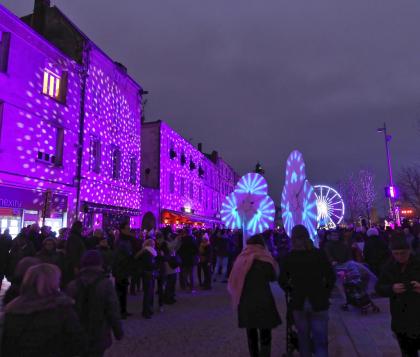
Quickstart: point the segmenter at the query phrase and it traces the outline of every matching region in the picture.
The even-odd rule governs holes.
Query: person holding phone
[[[391,238],[390,244],[393,260],[385,266],[380,276],[376,285],[376,290],[379,295],[389,298],[392,321],[391,328],[397,337],[402,355],[403,356],[417,356],[420,348],[420,261],[411,253],[410,246],[403,233],[395,232]]]

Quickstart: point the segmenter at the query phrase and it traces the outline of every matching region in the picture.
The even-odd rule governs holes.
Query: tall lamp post
[[[377,129],[377,133],[383,133],[384,137],[386,153],[387,163],[389,178],[389,186],[386,190],[386,194],[389,200],[390,212],[391,218],[399,225],[399,215],[396,209],[395,204],[395,199],[397,194],[396,189],[394,185],[392,170],[389,143],[393,137],[387,133],[386,123],[384,123],[383,127]]]

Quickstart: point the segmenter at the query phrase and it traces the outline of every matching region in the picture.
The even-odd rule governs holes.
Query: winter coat
[[[149,274],[156,275],[158,271],[157,257],[156,257],[146,249],[143,249],[139,254],[137,258],[140,264],[141,270],[143,274]]]
[[[198,253],[198,248],[195,242],[193,237],[189,236],[182,238],[182,242],[180,247],[178,251],[178,253],[181,258],[182,262],[182,266],[187,267],[191,267],[198,264],[197,263]]]
[[[210,244],[205,245],[201,244],[200,243],[199,252],[200,263],[204,264],[208,264],[211,263],[212,259],[212,248]]]
[[[100,254],[101,254],[103,261],[103,268],[106,274],[109,275],[111,274],[114,258],[114,252],[109,248],[100,247],[97,249]]]
[[[393,331],[397,333],[420,334],[420,294],[413,291],[407,291],[401,294],[395,294],[392,289],[393,284],[398,283],[408,283],[412,281],[420,282],[420,260],[411,255],[408,265],[407,265],[403,272],[400,264],[394,261],[387,264],[383,270],[376,285],[376,290],[379,295],[390,298],[390,308],[392,320],[391,325]]]
[[[70,277],[73,278],[75,269],[79,268],[80,260],[86,249],[83,237],[76,232],[70,232],[69,238],[68,238],[66,246],[66,256],[67,266],[69,270]]]
[[[380,237],[376,236],[372,236],[367,238],[363,249],[363,253],[365,261],[373,272],[378,275],[380,274],[382,268],[386,264],[390,257],[390,253],[387,245]]]
[[[121,233],[118,241],[116,244],[112,269],[113,276],[119,281],[126,280],[132,275],[133,263],[132,249],[131,242],[131,237],[128,236]]]
[[[255,260],[246,276],[238,308],[238,324],[240,328],[258,328],[271,329],[281,324],[281,320],[274,301],[270,286],[270,282],[276,280],[276,273],[271,263]]]
[[[329,240],[325,245],[325,252],[328,258],[331,262],[342,262],[346,261],[350,258],[351,254],[351,252],[350,248],[344,241],[340,240]]]
[[[303,310],[305,301],[308,300],[314,311],[323,311],[329,309],[329,301],[330,295],[335,283],[336,277],[334,270],[323,252],[317,249],[307,251],[300,251],[296,250],[289,253],[285,258],[282,266],[280,270],[280,276],[279,281],[282,288],[286,291],[290,293],[290,306],[292,310]]]
[[[36,254],[36,258],[40,259],[42,261],[41,262],[55,265],[61,269],[62,273],[65,266],[64,261],[64,256],[62,252],[59,252],[55,250],[50,252],[44,249],[42,249]]]
[[[101,268],[92,267],[82,269],[76,279],[67,286],[67,292],[76,302],[76,310],[83,326],[88,337],[89,344],[88,351],[93,354],[104,351],[111,346],[112,342],[111,330],[118,341],[123,338],[123,332],[120,317],[120,310],[118,301],[114,287],[111,281]],[[82,300],[86,296],[86,300],[88,315],[83,309]]]
[[[15,270],[19,261],[25,257],[29,257],[34,256],[36,252],[32,243],[27,239],[23,237],[17,237],[13,242],[11,248],[7,267],[6,272],[7,278],[9,281],[13,278]]]
[[[38,299],[36,302],[18,298],[6,306],[6,310],[4,324],[4,329],[1,352],[2,356],[13,357],[34,357],[38,356],[47,357],[66,357],[82,355],[86,351],[87,342],[86,337],[72,304],[73,303],[71,299],[58,293],[57,296]],[[13,304],[17,307],[9,311],[8,308]]]
[[[225,236],[219,236],[221,237],[217,237],[214,242],[214,251],[216,256],[219,257],[228,257],[230,248],[230,243],[229,239]]]
[[[7,236],[3,234],[1,235],[0,236],[0,277],[1,279],[2,275],[6,275],[7,264],[8,262],[9,256],[9,252],[11,248],[12,244],[12,240],[10,236]]]

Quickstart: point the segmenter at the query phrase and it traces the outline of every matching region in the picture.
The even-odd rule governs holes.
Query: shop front
[[[162,210],[161,217],[161,226],[171,226],[174,228],[180,228],[189,226],[199,228],[215,228],[221,226],[221,221],[215,217],[210,217],[197,215],[192,212],[194,211],[186,212],[187,211],[181,212],[170,210]]]
[[[112,206],[88,202],[82,202],[82,219],[84,227],[94,229],[101,229],[105,230],[110,229],[118,229],[120,222],[129,221],[132,229],[139,228],[139,222],[142,211],[132,208]]]
[[[54,232],[58,233],[59,229],[67,226],[67,219],[68,197],[64,194],[53,192],[49,190],[41,191],[21,188],[8,186],[0,186],[0,226],[1,232],[8,228],[13,238],[19,233],[22,228],[37,223],[41,226],[45,225],[51,227]]]

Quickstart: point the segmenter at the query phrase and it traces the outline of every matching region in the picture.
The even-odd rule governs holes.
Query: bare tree
[[[376,195],[374,184],[374,174],[368,170],[361,170],[356,173],[352,173],[346,178],[340,182],[339,188],[344,200],[349,217],[352,222],[355,222],[360,215],[364,216],[370,219],[370,213],[374,203]]]
[[[370,219],[370,212],[373,207],[376,196],[374,181],[375,176],[371,171],[365,169],[358,171],[357,180],[357,184],[359,189],[358,192],[358,204],[361,211],[365,213],[369,221]]]
[[[398,183],[400,190],[402,199],[410,204],[414,208],[420,213],[420,166],[406,166],[401,169],[400,174],[398,179]]]

